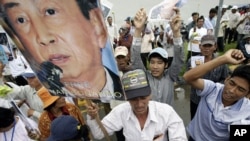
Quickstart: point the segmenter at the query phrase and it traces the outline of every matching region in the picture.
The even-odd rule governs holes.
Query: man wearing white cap
[[[173,33],[173,39],[174,57],[171,66],[169,67],[168,59],[168,55],[167,51],[162,48],[156,48],[152,50],[149,54],[148,58],[149,64],[149,71],[147,71],[147,77],[149,80],[152,92],[152,99],[159,102],[166,103],[170,105],[173,105],[174,98],[173,93],[174,95],[174,82],[178,80],[178,76],[182,66],[184,62],[184,55],[181,35],[180,30],[181,20],[178,14],[174,17],[170,23],[171,28]],[[143,29],[145,21],[147,16],[145,11],[141,9],[137,14],[134,21],[136,28],[135,33],[133,39],[133,44],[131,50],[131,56],[132,66],[135,67],[146,70],[141,60],[140,53],[142,39],[141,38],[141,33]]]
[[[237,41],[237,35],[236,26],[240,19],[240,13],[238,12],[238,8],[237,6],[233,6],[231,9],[231,13],[227,16],[229,16],[228,26],[226,30],[225,37],[224,41],[226,42],[227,39],[227,43],[230,44],[233,40],[233,42]]]
[[[120,72],[120,76],[122,76],[124,72],[125,72],[131,69],[131,67],[129,63],[128,51],[127,47],[123,46],[119,46],[115,48],[114,55],[117,62],[117,65]]]

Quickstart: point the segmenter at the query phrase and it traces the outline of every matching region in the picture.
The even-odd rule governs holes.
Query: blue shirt
[[[243,98],[238,101],[233,105],[225,107],[222,102],[222,94],[224,85],[219,83],[215,83],[209,80],[204,79],[204,89],[201,91],[197,91],[197,93],[201,98],[196,114],[194,118],[190,123],[187,128],[189,134],[194,140],[199,141],[228,141],[230,133],[229,130],[229,126],[232,124],[250,124],[250,112],[246,112],[250,110],[250,102],[247,98]]]

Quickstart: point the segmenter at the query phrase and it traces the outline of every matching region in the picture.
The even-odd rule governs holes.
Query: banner
[[[0,2],[2,8],[1,11],[1,24],[5,30],[22,53],[41,82],[49,91],[53,95],[92,99],[99,99],[104,102],[108,102],[112,99],[124,99],[123,90],[120,79],[110,40],[109,40],[100,2],[99,0],[35,0],[5,0]],[[107,3],[103,3],[109,10],[103,13],[109,13],[111,7]]]
[[[157,26],[164,25],[170,21],[173,16],[174,16],[175,12],[173,9],[174,7],[178,7],[179,8],[187,2],[187,0],[163,0],[162,2],[152,7],[149,12],[148,21],[152,24]]]

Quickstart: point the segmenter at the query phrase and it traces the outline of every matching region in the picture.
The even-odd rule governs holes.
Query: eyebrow
[[[10,2],[3,5],[3,6],[5,10],[7,10],[11,8],[16,7],[20,4],[15,2],[14,2]]]
[[[237,86],[245,91],[248,91],[246,89],[238,85]],[[233,80],[231,79],[230,78],[231,82],[233,82],[235,84],[237,83]]]

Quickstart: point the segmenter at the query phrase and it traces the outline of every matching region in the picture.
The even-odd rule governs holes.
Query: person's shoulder
[[[168,111],[172,111],[173,109],[173,107],[165,103],[163,103],[155,101],[150,101],[149,104],[149,109],[150,107],[153,108],[155,111],[156,109],[158,113],[161,114],[166,113]]]

